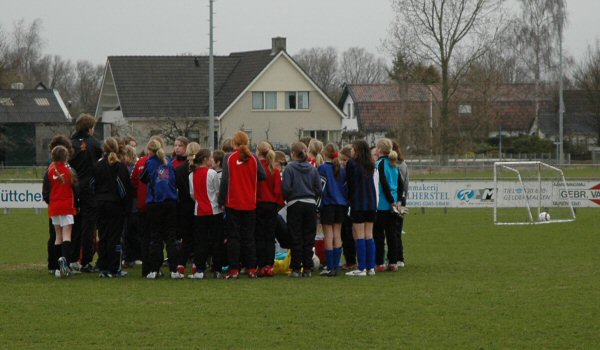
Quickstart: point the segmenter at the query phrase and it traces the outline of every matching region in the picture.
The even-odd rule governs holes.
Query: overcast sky
[[[8,33],[17,19],[24,18],[29,22],[37,18],[43,21],[42,35],[45,40],[44,53],[57,54],[66,59],[76,60],[83,59],[102,64],[108,55],[171,55],[184,53],[207,54],[209,45],[208,0],[0,0],[0,23],[3,30]],[[287,37],[287,49],[292,55],[304,48],[333,46],[341,52],[353,46],[362,47],[375,54],[385,57],[388,53],[381,51],[381,43],[388,35],[388,29],[393,17],[389,0],[219,0],[214,2],[215,22],[215,54],[226,55],[232,52],[271,48],[271,37],[280,36]],[[565,35],[565,49],[577,59],[585,52],[586,47],[600,37],[600,0],[568,0],[569,23]]]

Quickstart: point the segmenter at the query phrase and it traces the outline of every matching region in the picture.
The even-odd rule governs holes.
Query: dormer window
[[[1,106],[14,107],[14,103],[11,98],[7,97],[5,98],[0,98],[0,104]]]
[[[46,98],[34,98],[35,103],[39,106],[50,106],[49,100]]]

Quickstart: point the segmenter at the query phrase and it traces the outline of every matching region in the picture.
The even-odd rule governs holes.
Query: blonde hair
[[[197,153],[201,150],[201,146],[196,142],[189,142],[186,147],[186,151],[188,163],[188,165],[190,169],[191,170],[194,163],[194,159],[195,159]]]
[[[376,148],[383,154],[385,155],[389,155],[392,150],[393,145],[391,140],[387,138],[383,138],[378,140],[376,144]]]
[[[239,150],[240,154],[240,159],[243,163],[252,157],[252,153],[249,147],[249,137],[244,131],[239,131],[234,134],[231,143],[233,147]]]
[[[103,150],[106,155],[107,153],[107,160],[110,166],[120,161],[120,159],[118,155],[119,151],[119,144],[115,138],[113,137],[109,137],[104,141],[103,146]]]
[[[147,145],[147,150],[155,154],[163,164],[167,164],[166,154],[164,150],[163,146],[160,141],[159,138],[151,138]]]
[[[124,154],[123,152],[124,157],[124,161],[128,166],[136,163],[137,159],[136,149],[132,146],[128,144],[127,144],[124,149]]]
[[[268,165],[268,169],[271,175],[272,174],[273,174],[275,170],[275,153],[272,148],[271,144],[265,141],[263,141],[258,144],[257,149],[258,154],[262,157],[267,160]]]
[[[323,150],[323,143],[320,141],[316,139],[311,139],[308,146],[308,150],[312,157],[315,159],[317,167],[321,165],[324,161],[322,156],[321,153]]]

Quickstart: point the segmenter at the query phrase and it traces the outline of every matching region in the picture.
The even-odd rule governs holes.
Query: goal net
[[[575,214],[564,175],[560,169],[538,161],[531,161],[527,162],[494,162],[494,182],[496,197],[494,204],[494,225],[510,225],[541,224],[563,222],[570,222],[575,220]]]

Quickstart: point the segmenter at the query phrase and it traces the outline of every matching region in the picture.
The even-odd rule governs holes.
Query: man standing
[[[94,165],[102,156],[102,149],[100,144],[93,136],[96,121],[94,117],[88,114],[83,114],[76,119],[75,132],[71,138],[74,151],[74,155],[70,162],[71,167],[75,170],[79,180],[80,191],[79,202],[79,213],[76,215],[72,238],[73,254],[70,261],[80,261],[81,271],[88,272],[95,272],[92,263],[94,252],[94,238],[96,227],[96,204],[93,192],[89,182],[92,178]]]

